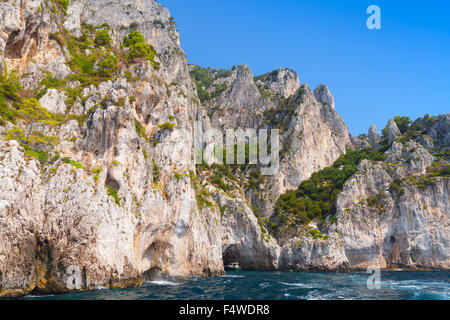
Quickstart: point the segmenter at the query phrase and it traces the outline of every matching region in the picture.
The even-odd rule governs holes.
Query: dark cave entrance
[[[242,268],[241,261],[241,257],[240,252],[237,246],[236,245],[232,245],[228,247],[223,254],[223,260],[225,267],[226,265],[230,265],[233,263],[238,262],[241,266]]]

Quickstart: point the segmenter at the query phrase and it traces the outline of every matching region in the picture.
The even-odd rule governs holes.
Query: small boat
[[[242,270],[242,269],[239,264],[238,262],[234,262],[229,265],[224,266],[225,270],[228,271],[235,271]]]

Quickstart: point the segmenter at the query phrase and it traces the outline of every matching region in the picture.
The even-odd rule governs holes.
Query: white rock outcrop
[[[51,112],[54,113],[64,114],[65,113],[67,108],[66,104],[66,100],[67,98],[65,94],[55,89],[48,89],[46,94],[39,100],[41,105],[42,106],[47,109]]]

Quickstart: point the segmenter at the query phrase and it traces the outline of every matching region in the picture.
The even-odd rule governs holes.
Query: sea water
[[[367,284],[370,274],[363,272],[341,273],[310,273],[237,271],[229,272],[224,276],[208,278],[193,278],[185,281],[175,280],[146,281],[143,286],[138,288],[118,289],[110,290],[102,289],[86,292],[73,293],[64,295],[40,296],[29,296],[24,299],[88,300],[172,300],[176,299],[185,300],[316,300],[352,300],[356,299],[375,300],[450,300],[450,271],[434,272],[411,272],[405,271],[381,272],[381,288],[371,290]]]

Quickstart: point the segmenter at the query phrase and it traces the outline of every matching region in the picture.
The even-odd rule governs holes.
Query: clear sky
[[[450,112],[450,0],[407,1],[393,0],[348,1],[344,0],[158,0],[169,8],[176,21],[181,34],[181,42],[190,63],[217,68],[230,68],[234,65],[245,63],[251,67],[255,75],[266,73],[283,66],[299,72],[301,82],[309,84],[313,90],[320,83],[328,85],[336,100],[336,109],[344,119],[353,135],[367,132],[370,124],[376,124],[380,132],[391,116],[406,115],[414,119],[428,113],[434,115]],[[373,3],[381,8],[382,30],[369,30],[366,26],[367,15],[366,10]]]

